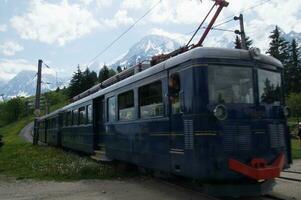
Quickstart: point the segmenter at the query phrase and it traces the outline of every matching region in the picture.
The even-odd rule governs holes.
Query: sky
[[[191,36],[191,32],[198,26],[214,2],[208,0],[91,0],[0,0],[0,81],[7,81],[14,77],[17,73],[23,70],[36,70],[38,59],[41,59],[52,68],[43,68],[44,72],[55,74],[62,77],[71,76],[78,64],[84,67],[94,62],[105,63],[109,64],[126,53],[129,48],[143,37],[150,34],[164,35],[176,40],[182,44],[186,43]],[[254,45],[265,51],[268,45],[268,36],[276,24],[286,33],[293,31],[301,33],[301,0],[228,0],[230,4],[223,10],[216,23],[220,23],[232,18],[240,13],[244,14],[246,34],[254,40]],[[235,36],[234,32],[218,31],[211,31],[203,46],[222,46],[234,40]],[[126,34],[110,48],[98,57],[94,59],[104,48],[143,15],[152,8],[151,12],[138,23]],[[239,28],[238,21],[232,21],[219,27],[225,29],[233,31]],[[200,34],[195,37],[199,38]]]

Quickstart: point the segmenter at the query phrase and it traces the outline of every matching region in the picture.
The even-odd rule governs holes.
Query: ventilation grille
[[[251,131],[250,126],[225,126],[224,129],[224,150],[227,151],[246,151],[251,149]]]
[[[193,128],[193,120],[184,120],[184,126],[185,142],[185,149],[190,149],[191,151],[194,147],[194,143]]]
[[[283,147],[285,146],[284,133],[284,126],[281,124],[269,124],[269,126],[270,142],[271,148],[276,148]]]

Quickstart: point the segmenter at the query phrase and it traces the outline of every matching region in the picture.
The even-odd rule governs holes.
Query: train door
[[[169,71],[168,90],[168,94],[170,109],[169,108],[170,118],[170,146],[171,166],[171,170],[179,174],[184,165],[184,137],[183,130],[184,132],[183,121],[183,111],[182,107],[183,103],[183,97],[182,82],[180,74],[179,69],[174,69]]]
[[[104,147],[104,136],[105,131],[104,124],[104,97],[100,97],[94,100],[94,106],[93,110],[94,116],[94,131],[95,135],[94,142],[95,140],[94,145],[96,149],[103,149]]]

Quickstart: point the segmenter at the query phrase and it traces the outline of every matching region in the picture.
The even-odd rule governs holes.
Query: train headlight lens
[[[285,117],[289,117],[291,113],[289,108],[290,107],[286,106],[283,108],[283,112]]]
[[[213,111],[215,117],[220,120],[225,120],[227,117],[227,110],[225,106],[223,105],[218,105],[218,107],[217,105]]]

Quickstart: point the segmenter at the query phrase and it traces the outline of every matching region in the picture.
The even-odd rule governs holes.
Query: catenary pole
[[[41,88],[41,84],[42,66],[43,62],[40,58],[40,60],[38,60],[38,64],[37,81],[36,89],[35,104],[35,108],[34,115],[35,113],[34,128],[33,145],[37,145],[38,143],[38,118],[40,115],[40,102]]]

